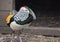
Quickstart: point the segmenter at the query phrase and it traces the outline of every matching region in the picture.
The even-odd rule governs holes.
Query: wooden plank
[[[37,35],[42,35],[55,36],[60,36],[60,28],[56,28],[44,27],[27,27],[22,29],[21,28],[22,33],[25,33]],[[12,33],[12,29],[8,27],[0,27],[0,33],[8,33],[6,34]]]
[[[56,36],[60,36],[60,28],[56,28],[46,27],[30,27],[28,28],[24,28],[22,32],[27,33],[38,35],[41,35],[39,34],[43,35]]]
[[[13,4],[13,0],[0,0],[0,10],[12,10],[14,5]]]
[[[6,23],[6,21],[5,20],[9,13],[9,11],[5,12],[7,11],[0,11],[0,26],[7,26]]]

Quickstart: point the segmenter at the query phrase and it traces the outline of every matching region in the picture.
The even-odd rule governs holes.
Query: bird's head
[[[6,23],[9,24],[11,19],[14,15],[15,14],[10,13],[6,18]]]
[[[21,11],[29,13],[29,8],[26,6],[22,6],[20,9]]]

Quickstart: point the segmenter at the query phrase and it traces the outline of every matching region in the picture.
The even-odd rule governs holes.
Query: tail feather
[[[36,16],[34,12],[33,13],[32,9],[30,9],[30,13],[33,17],[34,20],[36,20]]]

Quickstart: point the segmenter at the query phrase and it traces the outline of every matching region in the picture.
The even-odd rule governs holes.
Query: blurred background
[[[41,15],[39,16],[44,15],[55,16],[59,16],[60,14],[59,15],[60,9],[60,1],[56,0],[57,1],[53,0],[26,0],[28,1],[24,0],[15,0],[15,8],[18,12],[19,8],[23,5],[26,5],[33,9],[35,11],[36,15]],[[37,14],[38,13],[40,14]]]
[[[49,30],[48,29],[46,30],[46,29],[45,30],[44,29],[42,30],[41,31],[39,30],[38,32],[37,30],[34,30],[34,29],[32,30],[31,34],[33,31],[35,31],[36,33],[39,32],[39,33],[46,34],[46,35],[60,35],[60,31],[57,30],[54,30],[55,28],[56,27],[57,29],[60,28],[60,1],[57,0],[0,0],[0,33],[11,33],[13,31],[6,25],[6,23],[5,23],[5,19],[9,15],[10,10],[16,9],[15,10],[19,11],[19,10],[21,6],[25,6],[25,5],[31,8],[35,13],[37,17],[37,20],[32,22],[31,26],[37,27],[38,30],[38,27],[43,27],[44,28],[48,27],[48,28],[53,28],[53,30]],[[28,32],[28,29],[23,31],[25,31]],[[54,27],[54,28],[53,27]],[[37,31],[37,32],[36,32]],[[30,33],[30,32],[29,32]],[[53,33],[52,33],[53,32]]]

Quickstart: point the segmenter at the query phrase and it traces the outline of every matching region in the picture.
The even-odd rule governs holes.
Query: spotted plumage
[[[33,13],[32,9],[28,8],[30,7],[24,6],[23,7],[22,6],[18,12],[16,11],[9,12],[11,13],[9,15],[6,19],[6,23],[7,21],[8,26],[10,26],[12,30],[19,30],[23,28],[28,27],[30,23],[34,20],[36,20],[36,16],[34,12]]]

